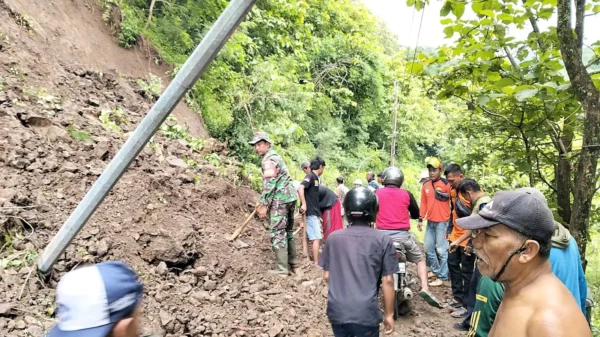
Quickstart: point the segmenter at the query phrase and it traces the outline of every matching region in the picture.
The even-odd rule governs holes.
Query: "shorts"
[[[307,236],[309,240],[318,240],[322,239],[321,226],[321,224],[318,216],[314,215],[311,215],[306,217],[306,228]]]
[[[424,259],[424,255],[417,244],[416,239],[413,233],[409,233],[409,235],[404,236],[397,236],[392,238],[394,242],[398,242],[403,244],[405,251],[406,258],[408,262],[417,263]]]

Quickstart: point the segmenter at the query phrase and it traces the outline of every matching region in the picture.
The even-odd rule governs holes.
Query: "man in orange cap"
[[[443,166],[441,161],[437,158],[433,157],[429,157],[426,161],[430,179],[423,184],[421,192],[420,205],[420,217],[418,221],[418,229],[422,232],[422,223],[425,218],[427,222],[424,242],[427,262],[433,276],[438,278],[431,282],[429,286],[441,286],[443,282],[448,280],[448,243],[446,239],[446,232],[449,225],[450,215],[450,185],[447,180],[441,177]]]

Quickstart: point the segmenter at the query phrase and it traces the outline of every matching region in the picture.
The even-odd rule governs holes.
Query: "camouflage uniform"
[[[296,250],[293,232],[295,203],[298,198],[286,165],[283,159],[271,148],[263,157],[262,162],[263,184],[263,191],[258,201],[262,205],[266,205],[269,209],[270,224],[271,230],[270,237],[273,250],[275,251],[278,262],[279,268],[275,273],[288,274],[288,266],[294,267],[296,260]],[[273,144],[265,132],[256,132],[250,144],[254,145],[261,140]]]
[[[272,149],[265,154],[262,161],[263,181],[263,191],[258,203],[269,206],[271,230],[271,242],[274,249],[284,249],[288,247],[288,244],[293,244],[293,233],[295,202],[298,198],[294,188],[286,165],[282,158]]]

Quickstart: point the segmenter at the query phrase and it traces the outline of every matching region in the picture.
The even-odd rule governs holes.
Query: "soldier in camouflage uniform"
[[[254,146],[256,153],[263,157],[262,162],[263,184],[263,191],[258,201],[259,205],[257,211],[260,218],[265,218],[268,212],[270,217],[271,239],[272,246],[275,252],[278,265],[278,269],[269,271],[270,273],[287,276],[291,268],[292,272],[296,263],[296,247],[293,232],[295,203],[298,198],[286,165],[284,161],[272,148],[272,142],[269,137],[265,132],[255,132],[253,139],[248,143]]]

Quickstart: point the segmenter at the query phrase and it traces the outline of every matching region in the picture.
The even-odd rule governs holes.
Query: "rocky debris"
[[[158,266],[157,265],[156,271],[158,275],[164,275],[168,273],[168,269],[166,263],[162,261],[161,261]]]

